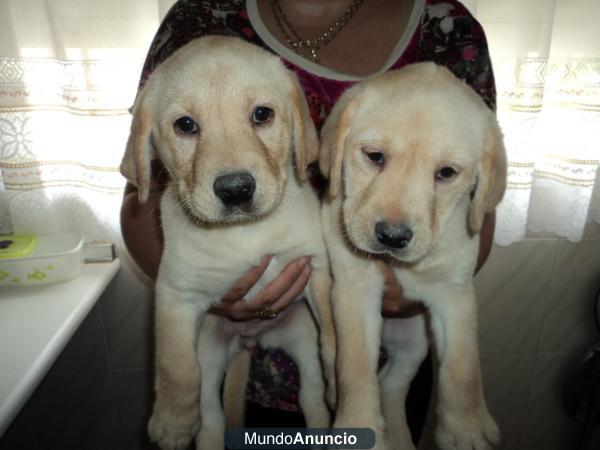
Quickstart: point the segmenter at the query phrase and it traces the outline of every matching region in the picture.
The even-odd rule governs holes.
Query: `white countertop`
[[[113,262],[84,264],[81,274],[75,279],[65,282],[38,286],[4,287],[0,288],[0,437],[10,424],[87,315],[119,268],[119,260]]]

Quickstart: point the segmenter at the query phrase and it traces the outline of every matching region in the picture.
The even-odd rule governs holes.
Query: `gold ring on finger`
[[[261,320],[269,320],[274,318],[277,317],[277,312],[273,311],[268,305],[261,308],[261,309],[256,312],[256,318],[260,319]]]

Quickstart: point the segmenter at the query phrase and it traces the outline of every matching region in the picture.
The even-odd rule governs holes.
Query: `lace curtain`
[[[60,231],[78,231],[88,239],[104,239],[120,243],[119,211],[124,181],[118,171],[130,120],[127,108],[131,106],[144,57],[159,22],[159,15],[164,8],[157,0],[1,0],[0,6],[0,179],[3,183],[0,220],[5,229],[9,210],[15,232],[50,233]]]
[[[496,242],[505,245],[522,240],[528,231],[550,232],[573,241],[581,240],[587,222],[600,222],[600,28],[597,21],[600,16],[600,2],[596,0],[481,0],[466,0],[466,4],[484,26],[492,55],[498,91],[498,116],[504,132],[509,161],[508,191],[498,210]]]
[[[127,109],[132,103],[143,57],[162,16],[173,0],[0,0],[0,192],[1,223],[3,210],[10,209],[15,231],[48,232],[65,230],[80,231],[89,239],[108,239],[120,243],[118,214],[124,181],[117,171],[130,121]],[[504,246],[523,239],[529,230],[553,232],[574,241],[581,239],[586,222],[600,222],[600,183],[598,179],[600,152],[600,49],[600,2],[596,0],[464,0],[467,5],[485,27],[493,57],[499,95],[498,113],[505,135],[510,162],[508,192],[498,211],[496,242]]]

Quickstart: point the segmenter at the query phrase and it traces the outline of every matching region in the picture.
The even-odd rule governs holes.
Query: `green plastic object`
[[[21,258],[27,256],[35,249],[37,242],[37,238],[33,235],[0,235],[0,259],[8,259]]]

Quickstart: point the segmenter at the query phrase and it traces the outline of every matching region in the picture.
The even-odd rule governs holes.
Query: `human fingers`
[[[245,296],[252,288],[264,273],[270,262],[273,256],[274,255],[264,256],[258,266],[253,267],[246,272],[229,290],[223,297],[221,301],[222,303],[231,304],[243,299]]]
[[[285,307],[291,301],[288,297],[295,292],[297,296],[302,291],[307,282],[310,271],[310,256],[304,256],[295,259],[286,265],[279,275],[262,289],[248,304],[248,305],[259,310],[268,305],[272,310],[272,306],[280,300],[284,301],[278,306]],[[308,274],[304,272],[308,269]],[[276,312],[281,312],[281,308]]]
[[[219,315],[226,317],[234,321],[244,321],[256,318],[261,310],[268,306],[272,311],[276,311],[270,306],[278,302],[276,313],[282,311],[295,298],[302,292],[310,276],[310,257],[300,257],[290,262],[282,271],[277,278],[270,282],[253,300],[247,301],[242,298],[235,299],[235,296],[231,296],[229,301],[222,301],[214,305],[210,308],[210,312]],[[261,266],[251,269],[257,271],[262,267],[262,263]]]
[[[242,300],[230,303],[221,302],[211,306],[209,312],[226,318],[233,321],[246,321],[255,318],[257,313],[247,307],[246,301]]]
[[[293,283],[285,293],[281,295],[279,299],[269,307],[273,312],[278,313],[285,310],[296,298],[302,294],[310,278],[312,267],[308,264],[307,264]]]

